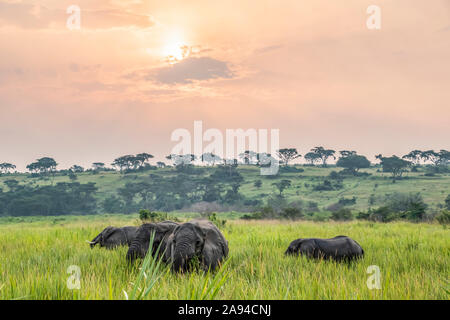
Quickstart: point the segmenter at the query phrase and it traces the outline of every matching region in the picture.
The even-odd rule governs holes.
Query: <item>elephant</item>
[[[136,231],[138,227],[133,226],[117,227],[108,226],[91,241],[87,241],[90,245],[91,248],[94,248],[97,243],[101,247],[105,247],[108,249],[113,249],[119,246],[124,245],[130,245],[132,241],[133,241],[135,237]]]
[[[316,238],[298,239],[291,242],[284,255],[290,255],[299,254],[307,256],[309,258],[320,258],[325,260],[332,259],[336,261],[350,261],[354,259],[362,258],[364,255],[364,251],[360,245],[354,240],[346,236],[337,236],[330,239],[320,239]]]
[[[164,221],[159,223],[146,223],[142,225],[138,228],[136,232],[136,236],[129,246],[129,248],[126,257],[127,261],[134,262],[138,258],[144,258],[146,255],[149,248],[150,240],[153,231],[155,233],[153,243],[152,251],[152,255],[154,255],[159,247],[159,255],[164,256],[162,255],[166,248],[166,242],[168,237],[172,232],[179,224],[175,222],[169,221]]]
[[[202,219],[195,219],[177,226],[167,240],[167,249],[164,258],[166,262],[172,262],[172,271],[179,272],[188,271],[190,262],[197,258],[201,265],[206,270],[214,270],[224,258],[228,257],[228,242],[216,226],[210,221]]]

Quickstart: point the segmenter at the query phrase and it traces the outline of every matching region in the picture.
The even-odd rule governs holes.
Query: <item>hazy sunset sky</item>
[[[77,164],[89,167],[92,162],[101,161],[109,165],[116,156],[146,152],[153,154],[160,161],[176,143],[170,141],[171,132],[178,128],[193,129],[193,120],[202,120],[204,128],[233,129],[280,129],[280,147],[296,147],[302,155],[318,144],[336,150],[353,149],[373,160],[375,154],[402,155],[413,149],[450,149],[450,0],[444,0],[326,0],[238,0],[165,0],[161,1],[133,0],[0,0],[0,162],[12,162],[22,171],[27,164],[42,156],[53,156],[62,168]],[[71,4],[81,7],[81,30],[71,30],[66,27],[67,9]],[[381,9],[381,30],[369,30],[366,26],[368,5],[378,5]]]

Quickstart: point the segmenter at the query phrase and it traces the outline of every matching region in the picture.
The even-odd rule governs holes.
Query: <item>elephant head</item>
[[[216,226],[209,221],[205,220],[194,220],[177,226],[168,239],[167,244],[168,247],[166,251],[165,258],[166,261],[171,261],[173,270],[177,272],[188,270],[190,262],[197,257],[205,269],[211,268],[213,271],[220,261],[228,255],[228,243]]]
[[[165,221],[160,223],[147,223],[142,225],[137,229],[135,238],[131,243],[128,251],[126,257],[129,262],[133,262],[136,258],[144,258],[147,253],[149,249],[150,239],[154,233],[153,245],[151,249],[151,254],[154,255],[159,248],[159,254],[161,254],[165,251],[166,247],[166,241],[168,237],[178,224],[174,222],[170,221]]]
[[[100,244],[100,246],[103,246],[104,243],[107,238],[114,232],[116,228],[111,226],[108,226],[93,239],[92,241],[88,242],[89,243],[91,248],[94,248],[96,244]]]
[[[286,251],[285,250],[285,255],[291,255],[298,254],[299,247],[300,247],[303,240],[304,239],[298,239],[293,241],[292,241]]]
[[[118,228],[109,226],[98,235],[91,241],[87,241],[92,249],[97,243],[101,247],[105,247],[109,249],[115,248],[121,245],[125,245],[130,244],[133,239],[134,239],[137,227],[131,226],[127,226]]]

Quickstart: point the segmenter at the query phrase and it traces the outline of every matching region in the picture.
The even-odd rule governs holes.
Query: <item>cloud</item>
[[[65,28],[67,20],[70,16],[65,9],[56,9],[37,4],[16,2],[18,3],[0,2],[0,22],[7,25],[11,25],[26,29]],[[129,11],[113,8],[101,10],[92,10],[81,8],[80,14],[81,26],[82,29],[107,29],[117,27],[131,27],[148,28],[155,25],[155,21],[152,16],[140,14]]]
[[[207,57],[191,57],[170,66],[157,69],[155,74],[150,76],[155,78],[158,82],[166,84],[189,83],[195,80],[206,80],[222,78],[232,78],[233,75],[226,62]]]
[[[268,46],[258,49],[255,50],[255,53],[259,54],[268,52],[273,51],[284,47],[281,45],[270,45],[272,46]]]

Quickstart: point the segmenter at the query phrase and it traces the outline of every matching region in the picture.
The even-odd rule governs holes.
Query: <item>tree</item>
[[[124,170],[128,171],[132,168],[136,169],[139,164],[141,160],[132,155],[125,155],[115,159],[111,165],[114,167],[118,168],[120,172],[123,172]]]
[[[285,166],[288,166],[289,162],[300,157],[301,157],[296,148],[285,148],[283,149],[279,149],[277,152],[278,157],[281,159],[282,163],[284,163]]]
[[[157,167],[159,168],[163,168],[167,165],[163,162],[159,161],[157,163]]]
[[[73,165],[69,170],[73,172],[74,173],[82,173],[84,170],[84,168],[80,166],[76,165]]]
[[[346,169],[352,173],[354,175],[356,175],[359,169],[364,168],[369,168],[370,166],[370,162],[366,157],[361,155],[357,155],[356,153],[350,153],[352,154],[347,154],[347,156],[340,157],[336,164],[338,167],[342,167]]]
[[[305,154],[304,159],[310,163],[310,165],[314,165],[317,162],[321,160],[319,155],[317,153],[313,152],[307,152],[309,153]]]
[[[57,164],[55,160],[52,158],[48,157],[44,157],[39,159],[35,162],[30,164],[26,167],[30,172],[34,172],[42,174],[46,174],[53,173],[56,171]]]
[[[316,147],[310,150],[315,153],[316,153],[319,159],[321,159],[323,167],[326,167],[328,158],[333,157],[331,158],[336,159],[334,155],[335,153],[335,151],[331,149],[324,149],[324,148],[320,146],[321,147]]]
[[[239,157],[245,162],[243,163],[247,165],[255,163],[254,159],[257,157],[257,153],[253,151],[247,150],[243,153],[239,154]]]
[[[408,160],[415,166],[419,165],[421,160],[423,156],[423,151],[418,150],[414,150],[410,152],[402,157],[402,159],[404,159]]]
[[[288,180],[284,179],[278,182],[273,183],[271,184],[277,188],[279,192],[279,196],[281,197],[283,192],[285,189],[290,187],[291,185],[291,180]]]
[[[441,149],[439,153],[439,164],[443,165],[447,165],[450,161],[450,152],[446,150],[442,149]]]
[[[355,151],[341,150],[343,151],[339,151],[340,154],[342,158],[347,157],[354,155],[355,155],[358,153]]]
[[[201,157],[201,161],[204,162],[211,163],[213,167],[217,161],[218,163],[221,159],[220,157],[212,153],[203,153]]]
[[[104,169],[105,165],[104,163],[100,162],[95,162],[92,164],[93,170],[98,171],[100,171]]]
[[[191,164],[191,162],[192,162],[196,160],[196,156],[193,154],[178,155],[174,154],[169,154],[171,155],[166,156],[166,159],[171,160],[175,166]]]
[[[0,163],[0,171],[4,174],[10,173],[10,171],[16,169],[16,166],[12,164],[8,163]]]
[[[380,154],[375,157],[380,160],[383,172],[388,172],[392,173],[393,183],[395,183],[398,178],[400,178],[405,170],[411,163],[396,156],[395,155],[391,157],[384,157]]]
[[[145,163],[150,159],[155,157],[154,156],[150,154],[146,153],[140,153],[135,156],[135,161],[136,159],[139,168],[140,168],[144,167]]]
[[[430,150],[422,152],[421,156],[425,161],[429,161],[433,163],[434,165],[438,165],[440,161],[440,157],[439,153],[438,153],[433,150]]]

